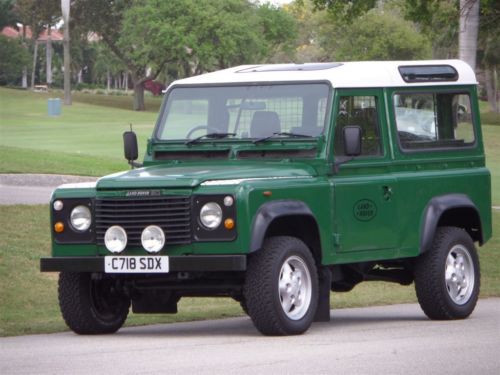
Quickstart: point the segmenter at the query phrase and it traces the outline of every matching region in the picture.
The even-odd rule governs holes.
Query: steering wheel
[[[191,128],[188,132],[186,136],[187,139],[190,139],[192,134],[197,131],[203,129],[207,129],[207,134],[210,133],[216,133],[220,132],[219,129],[214,128],[207,125],[199,125]]]

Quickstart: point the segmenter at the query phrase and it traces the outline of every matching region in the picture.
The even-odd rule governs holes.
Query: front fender
[[[262,247],[268,227],[274,220],[280,217],[298,215],[311,217],[316,221],[312,212],[308,206],[303,202],[295,200],[277,200],[263,204],[260,206],[253,220],[252,225],[250,248],[250,253],[257,251]]]

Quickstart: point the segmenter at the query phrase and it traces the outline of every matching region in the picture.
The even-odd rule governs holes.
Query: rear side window
[[[394,109],[398,136],[401,147],[406,150],[415,150],[453,148],[459,148],[471,146],[475,143],[475,136],[471,113],[471,104],[469,95],[464,93],[395,93],[394,98]]]

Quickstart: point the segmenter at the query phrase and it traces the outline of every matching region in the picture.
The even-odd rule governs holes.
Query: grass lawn
[[[47,113],[47,99],[51,94],[0,88],[0,154],[2,158],[0,165],[0,172],[31,172],[59,173],[64,168],[68,173],[80,175],[88,174],[97,175],[108,174],[127,167],[123,154],[122,133],[130,128],[131,123],[138,136],[140,152],[144,152],[147,138],[151,135],[158,114],[151,112],[137,112],[130,110],[74,102],[72,106],[62,106],[62,115],[50,118]],[[103,95],[93,95],[97,100],[108,98]],[[128,97],[115,97],[125,101]],[[65,159],[71,159],[68,166]]]
[[[61,317],[57,299],[57,273],[39,273],[39,258],[50,254],[50,239],[48,209],[46,205],[29,206],[0,206],[0,336],[53,332],[61,331],[67,329]],[[137,325],[164,322],[184,321],[244,315],[238,303],[228,298],[184,298],[179,305],[179,313],[175,315],[130,315],[126,325]],[[417,301],[413,287],[379,282],[361,283],[350,293],[332,293],[331,308],[339,308],[376,305]],[[482,270],[482,282],[481,297],[500,296],[500,237],[495,237],[479,251]],[[494,233],[500,233],[500,211],[494,211]]]
[[[128,168],[123,158],[122,134],[132,123],[138,135],[140,148],[143,153],[145,142],[152,132],[160,99],[149,97],[147,105],[155,112],[135,112],[127,109],[131,98],[127,97],[81,94],[75,95],[73,106],[63,107],[61,116],[52,118],[47,115],[47,97],[58,97],[53,93],[47,94],[0,88],[0,173],[58,173],[99,176]],[[0,336],[60,331],[67,329],[59,313],[57,298],[57,274],[39,273],[39,257],[50,255],[50,239],[48,209],[45,205],[35,206],[0,206]],[[242,315],[239,304],[229,299],[215,299],[211,298],[195,299],[181,299],[178,315],[131,315],[126,324],[131,325],[213,318]],[[336,308],[416,301],[413,286],[406,287],[379,282],[360,284],[352,292],[332,294],[332,308]],[[487,163],[492,173],[493,203],[500,206],[500,125],[500,116],[489,113],[486,117],[491,125],[483,125],[483,131],[487,154]],[[500,296],[500,235],[496,235],[480,252],[482,267],[482,297]],[[500,233],[500,211],[494,211],[494,234]],[[483,111],[486,104],[480,103]]]

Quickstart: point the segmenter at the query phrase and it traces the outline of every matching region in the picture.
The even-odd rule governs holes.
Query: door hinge
[[[338,233],[333,233],[332,236],[333,241],[334,245],[334,246],[339,247],[340,245],[340,239],[341,235]]]

